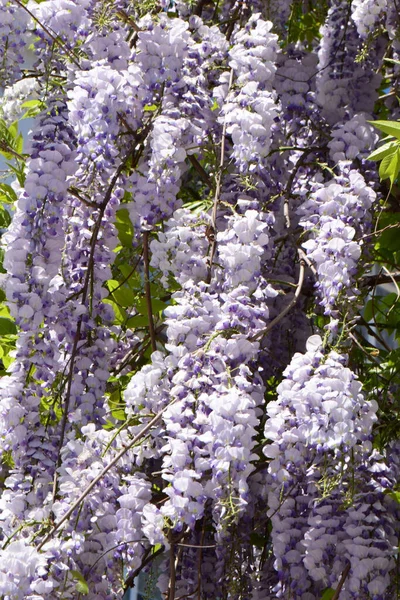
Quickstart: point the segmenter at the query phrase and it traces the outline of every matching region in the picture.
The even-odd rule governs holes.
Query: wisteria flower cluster
[[[369,369],[377,354],[364,349],[356,336],[356,316],[369,288],[361,283],[377,229],[371,227],[383,196],[374,164],[367,158],[380,140],[371,122],[389,107],[398,84],[398,69],[392,66],[382,89],[383,57],[397,56],[395,3],[332,0],[308,16],[299,2],[165,1],[0,0],[0,151],[8,162],[6,176],[0,183],[2,234],[0,310],[0,356],[4,367],[0,381],[0,598],[7,600],[112,600],[123,597],[142,572],[147,576],[149,600],[155,586],[166,599],[227,600],[392,600],[397,597],[400,463],[396,431],[387,442],[379,422],[385,408],[380,386],[355,365],[352,343],[365,352]],[[33,116],[25,145],[21,148],[16,120]]]

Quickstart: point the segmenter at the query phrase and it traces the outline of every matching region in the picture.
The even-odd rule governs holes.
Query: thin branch
[[[337,588],[336,589],[334,595],[333,595],[331,600],[338,600],[342,588],[349,573],[351,568],[350,564],[351,563],[347,564],[343,572]]]
[[[120,460],[136,443],[150,431],[152,427],[160,421],[163,414],[166,410],[175,400],[172,400],[160,411],[156,414],[150,422],[146,424],[140,432],[132,439],[130,443],[123,447],[120,451],[102,471],[92,481],[85,489],[60,520],[51,530],[37,548],[39,552],[43,547],[54,535],[60,528],[72,515],[93,489],[104,477]]]
[[[291,174],[290,174],[284,193],[284,197],[283,210],[286,229],[290,229],[291,225],[289,206],[289,201],[291,190],[293,183],[298,171],[304,163],[307,155],[315,151],[315,148],[311,147],[303,150],[302,154],[296,163]]]
[[[318,274],[316,269],[315,267],[306,254],[301,248],[298,248],[297,250],[300,258],[305,262],[312,272],[315,277],[317,277]]]
[[[191,154],[186,157],[198,173],[203,182],[209,187],[212,188],[213,186],[209,176],[197,159],[195,155]]]
[[[376,275],[364,275],[361,280],[361,285],[367,287],[371,288],[390,283],[393,283],[397,288],[397,282],[400,282],[400,272],[391,273],[389,271],[387,275],[378,274]]]
[[[217,210],[220,199],[222,179],[222,175],[224,166],[227,122],[226,117],[224,120],[221,139],[221,146],[219,166],[216,176],[216,183],[213,207],[211,218],[211,228],[213,233],[213,237],[211,243],[209,255],[209,270],[206,282],[210,284],[212,272],[212,266],[216,248],[216,230]],[[228,86],[228,94],[233,82],[234,72],[231,68]]]
[[[143,235],[143,249],[144,271],[144,280],[145,296],[148,316],[149,326],[149,333],[151,342],[152,352],[156,351],[157,348],[154,322],[153,318],[152,303],[150,283],[149,260],[149,249],[148,244],[149,232],[144,230]]]
[[[368,331],[368,333],[374,337],[379,343],[383,345],[385,349],[389,352],[391,352],[391,349],[385,341],[378,333],[374,331],[373,326],[364,319],[364,317],[360,316],[359,319],[359,323],[365,327]]]
[[[349,336],[357,346],[368,358],[368,359],[373,360],[376,364],[380,365],[380,362],[374,356],[369,353],[357,339],[355,335],[350,331],[348,333]]]
[[[292,299],[289,303],[266,327],[250,338],[250,341],[255,341],[259,339],[271,331],[286,315],[295,305],[299,299],[304,281],[305,269],[305,263],[303,259],[304,258],[300,258],[300,263],[299,276],[297,284],[295,293]]]
[[[178,543],[177,546],[191,548],[204,549],[204,548],[208,549],[212,549],[217,547],[217,545],[216,544],[208,545],[200,545],[188,544]]]
[[[157,550],[153,552],[143,560],[140,566],[125,580],[124,585],[124,592],[133,587],[135,579],[143,569],[147,565],[154,560],[154,559],[165,551],[165,546],[161,545]]]
[[[28,13],[31,18],[38,24],[53,41],[57,45],[66,50],[69,55],[76,66],[80,69],[80,64],[76,59],[71,49],[55,35],[51,33],[49,29],[28,9],[26,5],[25,5],[19,0],[13,0],[15,3]]]
[[[78,321],[71,352],[70,365],[67,388],[63,407],[64,411],[61,426],[58,450],[58,455],[54,477],[53,486],[53,503],[55,502],[58,482],[58,469],[61,463],[61,450],[63,446],[68,416],[73,379],[73,372],[78,349],[78,345],[81,340],[82,315]],[[99,207],[99,213],[93,229],[92,237],[87,269],[85,278],[81,293],[82,295],[82,300],[81,304],[85,304],[88,294],[89,284],[94,263],[94,253],[97,240],[105,210],[111,198],[112,192],[117,181],[127,161],[123,161],[117,169],[108,187],[103,201]]]

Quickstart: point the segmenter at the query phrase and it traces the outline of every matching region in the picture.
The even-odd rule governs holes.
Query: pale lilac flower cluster
[[[226,124],[226,131],[232,138],[233,146],[232,155],[241,172],[253,171],[258,167],[259,161],[268,155],[271,141],[271,133],[278,110],[275,97],[271,90],[274,76],[276,69],[275,64],[278,50],[277,36],[271,33],[272,23],[264,21],[257,14],[250,18],[244,29],[239,31],[233,38],[233,46],[229,53],[229,63],[234,75],[234,87],[230,90],[226,83],[221,87],[225,92],[225,101],[219,121]]]
[[[354,26],[347,18],[347,0],[334,0],[329,10],[326,22],[322,28],[322,38],[318,56],[319,60],[316,84],[316,103],[321,109],[321,114],[329,124],[333,125],[344,118],[347,109],[351,109],[355,112],[364,112],[371,113],[378,95],[376,90],[379,86],[381,77],[373,71],[373,66],[367,61],[355,63],[357,55],[361,48],[361,43]]]
[[[370,153],[378,141],[379,137],[375,128],[366,121],[370,120],[370,116],[363,113],[354,114],[349,120],[337,124],[332,130],[332,140],[328,143],[330,158],[336,163],[343,161],[350,163],[356,158],[363,159]]]
[[[276,86],[283,110],[287,111],[288,116],[291,112],[309,110],[312,106],[312,100],[310,93],[315,85],[314,80],[314,76],[316,72],[318,59],[314,53],[307,53],[293,52],[293,56],[286,57],[283,63],[279,65],[276,74]],[[288,126],[293,127],[291,121]]]
[[[255,11],[261,8],[263,11],[267,19],[273,22],[275,27],[279,31],[279,35],[284,31],[292,8],[293,0],[268,0],[265,2],[259,2],[259,6],[256,6]]]
[[[208,243],[205,233],[205,226],[199,222],[199,218],[187,209],[180,209],[169,219],[167,231],[159,234],[157,239],[153,240],[151,245],[152,257],[151,264],[162,273],[161,281],[167,289],[168,281],[172,274],[178,274],[179,282],[182,287],[207,280],[207,265],[203,258],[207,254]],[[205,223],[208,219],[204,214]]]
[[[227,218],[224,231],[217,234],[218,272],[209,289],[203,281],[208,271],[204,218],[199,217],[198,222],[184,210],[178,210],[166,224],[165,235],[152,243],[153,264],[162,270],[165,281],[172,272],[184,289],[174,294],[175,304],[166,310],[169,357],[163,360],[158,352],[152,355],[153,366],[145,368],[133,377],[125,393],[128,410],[136,411],[144,403],[151,411],[171,403],[164,412],[165,442],[160,452],[163,457],[163,478],[172,484],[165,489],[169,499],[154,516],[162,526],[161,515],[169,519],[178,530],[185,524],[192,528],[203,515],[207,498],[214,503],[214,517],[222,536],[227,523],[236,519],[247,503],[248,486],[247,479],[252,470],[253,449],[258,406],[261,402],[263,386],[257,378],[251,383],[251,371],[248,365],[256,356],[258,344],[247,339],[261,328],[268,313],[265,301],[275,293],[260,274],[261,260],[270,242],[266,231],[269,227],[256,211],[249,210],[243,216],[235,215]],[[228,502],[230,496],[237,497],[234,514]],[[188,248],[195,250],[194,263]]]
[[[361,245],[356,238],[368,227],[369,211],[376,197],[375,192],[365,184],[363,177],[355,171],[351,171],[345,180],[331,181],[310,194],[310,198],[300,207],[298,212],[301,216],[300,224],[307,230],[312,232],[313,236],[303,244],[308,256],[316,266],[318,278],[316,285],[320,295],[325,314],[332,315],[336,314],[338,298],[343,295],[350,300],[355,298],[358,293],[353,284],[354,278],[361,253]]]
[[[117,470],[109,471],[102,484],[95,489],[79,512],[79,523],[77,527],[73,520],[66,526],[64,535],[73,534],[78,542],[74,550],[69,552],[69,560],[74,560],[75,566],[84,576],[89,585],[99,593],[107,590],[111,583],[117,591],[120,585],[120,564],[123,563],[128,574],[139,567],[144,550],[145,534],[142,530],[142,511],[151,498],[150,483],[143,474],[131,472],[136,460],[134,451],[129,451],[120,462]],[[129,443],[129,435],[126,431],[122,434],[117,445],[113,432],[99,430],[92,424],[82,428],[83,439],[74,439],[71,435],[65,446],[59,480],[59,499],[53,505],[52,511],[59,520],[94,477],[107,466],[123,443]],[[70,579],[69,586],[73,598],[74,582]]]
[[[307,598],[318,598],[324,588],[336,584],[348,561],[351,565],[350,578],[344,588],[346,598],[360,598],[366,588],[378,599],[391,582],[386,572],[393,566],[390,556],[392,541],[390,522],[391,517],[386,515],[387,527],[378,525],[384,521],[383,496],[384,489],[377,474],[387,469],[378,456],[370,456],[372,427],[376,420],[377,403],[365,399],[355,375],[345,366],[346,358],[332,351],[324,357],[321,339],[314,335],[307,343],[307,352],[303,355],[297,353],[284,373],[285,379],[278,387],[278,399],[267,406],[268,419],[264,434],[271,443],[264,447],[264,453],[272,459],[268,468],[270,478],[268,504],[273,527],[272,538],[280,582],[278,588],[283,594],[290,589],[299,597],[307,592]],[[352,489],[354,477],[359,477],[359,495]],[[344,502],[352,495],[350,507],[344,509]],[[380,548],[385,549],[386,556],[383,560]]]
[[[357,30],[360,36],[364,38],[373,33],[385,14],[388,6],[391,4],[390,0],[352,0],[351,7],[352,12],[351,16],[357,27]]]
[[[16,82],[15,84],[6,88],[3,95],[0,99],[0,117],[5,120],[8,126],[15,121],[21,118],[26,110],[21,105],[26,101],[38,98],[38,81],[34,78],[26,78]]]
[[[115,146],[116,138],[120,129],[120,124],[118,120],[118,111],[123,111],[125,107],[125,99],[122,92],[124,81],[123,77],[109,65],[93,67],[90,71],[83,71],[76,74],[73,88],[69,93],[70,100],[68,104],[70,115],[70,121],[75,130],[79,144],[77,158],[81,166],[82,174],[90,180],[93,175],[93,171],[101,172],[107,182],[110,169],[114,164],[118,152]]]
[[[1,0],[0,5],[0,38],[1,42],[0,51],[0,85],[3,86],[12,84],[20,78],[22,69],[25,59],[25,55],[28,42],[28,30],[31,20],[29,15],[22,6],[19,6],[6,0]]]

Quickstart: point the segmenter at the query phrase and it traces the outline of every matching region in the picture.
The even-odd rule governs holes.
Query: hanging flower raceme
[[[31,24],[31,20],[30,16],[23,6],[11,3],[7,0],[1,0],[0,5],[0,37],[1,41],[0,56],[0,86],[11,85],[21,77],[21,70],[25,61],[25,57],[28,44],[28,29]]]
[[[235,88],[229,89],[229,75],[225,73],[221,90],[224,100],[220,121],[226,124],[226,132],[232,136],[234,159],[241,172],[251,171],[257,168],[259,161],[268,155],[271,139],[271,130],[277,114],[276,100],[272,90],[272,84],[276,68],[275,63],[278,49],[277,42],[277,36],[271,33],[272,23],[264,21],[257,14],[250,18],[245,28],[241,29],[233,37],[233,46],[229,52],[229,64],[232,70],[235,83]]]
[[[337,314],[338,299],[344,296],[349,301],[354,301],[359,293],[353,284],[359,258],[361,254],[361,244],[358,240],[367,229],[371,218],[369,211],[376,197],[375,192],[365,184],[363,177],[355,171],[351,171],[347,175],[321,187],[311,194],[309,199],[298,209],[301,216],[300,225],[314,234],[312,238],[303,244],[308,256],[316,266],[317,274],[317,281],[316,285],[320,295],[325,314],[333,315]]]
[[[364,111],[371,114],[378,95],[376,91],[380,82],[380,76],[374,72],[372,64],[367,60],[362,63],[356,61],[356,57],[361,49],[360,39],[353,23],[348,20],[348,5],[347,0],[334,0],[329,10],[327,19],[322,29],[322,41],[318,54],[319,60],[316,84],[316,103],[321,109],[321,114],[331,126],[343,118],[348,108],[356,112]]]
[[[346,565],[350,563],[350,577],[344,588],[346,598],[368,598],[368,591],[378,599],[391,582],[388,574],[394,563],[390,556],[393,540],[392,535],[393,519],[382,506],[385,488],[381,475],[387,470],[379,455],[371,454],[371,431],[376,418],[376,403],[366,400],[361,392],[361,385],[345,364],[346,358],[333,351],[324,356],[321,339],[315,336],[308,340],[306,355],[296,354],[284,374],[285,379],[278,387],[278,399],[267,406],[268,419],[264,433],[271,443],[264,448],[265,454],[272,459],[269,465],[270,488],[268,502],[273,529],[272,536],[276,568],[280,578],[280,589],[283,596],[289,588],[297,599],[307,592],[310,598],[318,598],[323,589],[336,586]],[[363,517],[368,524],[365,536],[361,534]],[[361,573],[364,566],[369,572]],[[385,525],[377,527],[383,520]]]

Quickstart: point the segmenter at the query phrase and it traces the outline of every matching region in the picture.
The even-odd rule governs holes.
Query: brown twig
[[[166,409],[175,401],[173,400],[166,405],[163,409],[156,414],[150,422],[146,424],[140,432],[125,446],[120,451],[100,473],[92,481],[85,489],[60,520],[51,530],[37,548],[39,552],[43,547],[72,515],[93,489],[104,477],[136,443],[150,431],[152,427],[158,423]]]
[[[343,571],[341,578],[333,596],[331,600],[338,600],[341,590],[349,573],[351,568],[350,564],[351,563],[347,564]]]
[[[73,377],[73,372],[78,349],[78,345],[81,339],[82,315],[78,321],[71,352],[70,363],[67,388],[64,400],[64,411],[61,426],[58,450],[58,455],[54,477],[53,486],[53,503],[56,498],[58,479],[58,475],[57,471],[61,463],[61,450],[63,446],[70,402]],[[125,161],[123,161],[116,171],[108,187],[103,201],[99,207],[99,214],[95,223],[92,235],[87,270],[81,293],[82,295],[82,305],[86,303],[94,261],[94,253],[97,240],[105,210],[111,198],[112,192],[117,181],[125,165]]]
[[[31,18],[38,24],[53,41],[53,42],[59,46],[63,49],[66,49],[67,52],[76,66],[80,69],[80,64],[76,59],[74,55],[72,50],[64,43],[58,39],[56,35],[52,34],[48,28],[38,19],[35,16],[20,0],[13,0],[15,3],[28,13]]]
[[[390,283],[400,282],[400,272],[392,273],[385,275],[378,274],[376,275],[364,275],[361,280],[361,286],[372,287],[370,288]]]
[[[187,157],[189,161],[198,173],[203,182],[209,187],[212,188],[212,183],[209,176],[197,159],[195,155],[190,154]]]
[[[212,273],[212,266],[217,244],[216,239],[216,230],[217,210],[220,199],[222,179],[225,157],[225,149],[227,122],[225,117],[222,130],[221,143],[220,159],[215,181],[216,181],[213,208],[211,218],[211,228],[213,233],[213,237],[211,242],[209,256],[209,267],[208,276],[206,282],[210,284]],[[228,87],[228,93],[232,86],[234,73],[233,69],[231,69]]]
[[[294,295],[292,299],[289,303],[266,327],[250,338],[250,341],[255,341],[259,339],[271,331],[286,315],[290,310],[294,307],[298,300],[301,292],[304,281],[305,269],[305,263],[303,259],[304,258],[300,258],[300,263],[299,276]]]
[[[175,544],[172,540],[172,532],[170,532],[170,552],[169,556],[170,574],[168,592],[168,600],[175,600],[176,570],[175,554],[174,550],[175,548]]]
[[[152,305],[151,291],[150,284],[149,261],[149,251],[148,244],[149,232],[144,230],[143,235],[143,249],[144,271],[144,280],[145,296],[148,316],[149,326],[149,333],[151,342],[152,352],[156,351],[157,348],[154,322],[153,318]]]

